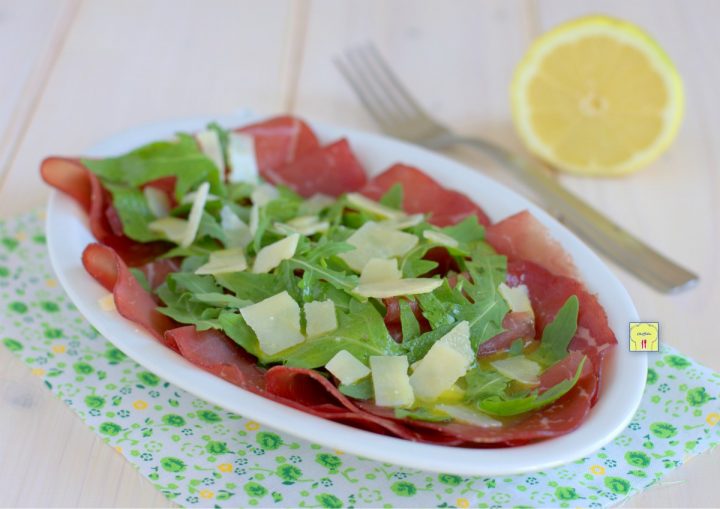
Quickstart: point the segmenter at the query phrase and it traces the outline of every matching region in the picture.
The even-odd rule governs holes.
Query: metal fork
[[[443,150],[457,144],[464,144],[479,149],[513,172],[514,176],[529,185],[557,218],[619,265],[649,285],[664,293],[674,293],[695,285],[698,281],[698,276],[675,263],[635,237],[560,185],[543,165],[529,158],[515,154],[488,140],[457,134],[430,116],[410,94],[373,45],[368,44],[347,50],[344,57],[335,58],[335,64],[351,86],[365,107],[384,132],[395,137],[436,150]]]

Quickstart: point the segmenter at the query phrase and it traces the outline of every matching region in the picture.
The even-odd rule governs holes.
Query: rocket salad
[[[480,207],[459,192],[447,189],[417,169],[398,164],[370,181],[345,139],[322,147],[306,124],[292,117],[280,117],[232,131],[213,124],[200,134],[179,134],[172,140],[154,142],[120,156],[103,159],[48,158],[41,170],[47,182],[74,197],[89,212],[91,228],[99,242],[88,247],[82,259],[86,268],[112,295],[99,304],[137,323],[192,362],[244,388],[308,412],[351,425],[412,440],[464,446],[513,445],[568,432],[581,423],[595,399],[603,355],[616,342],[601,306],[578,280],[571,260],[527,212],[492,225]]]

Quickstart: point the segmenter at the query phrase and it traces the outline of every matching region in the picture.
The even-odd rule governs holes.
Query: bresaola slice
[[[486,231],[486,238],[496,251],[507,256],[511,259],[527,260],[540,266],[557,275],[578,279],[578,273],[572,258],[564,249],[560,243],[551,236],[549,230],[528,211],[522,211],[488,227]]]
[[[268,178],[268,174],[294,161],[300,157],[319,148],[319,143],[312,129],[304,122],[298,118],[289,116],[279,116],[261,122],[239,128],[235,131],[252,136],[254,141],[256,159],[260,173],[264,178]]]
[[[471,215],[477,216],[479,222],[486,226],[490,224],[490,220],[482,209],[465,195],[457,191],[446,188],[428,175],[416,168],[401,164],[396,164],[384,172],[372,178],[363,189],[361,193],[374,200],[378,200],[395,184],[401,184],[404,190],[403,209],[410,214],[421,213],[430,214],[429,222],[438,226],[446,226],[456,224]]]
[[[316,371],[308,369],[276,366],[267,371],[265,378],[265,388],[267,393],[283,404],[338,422],[349,424],[358,427],[411,440],[416,439],[416,434],[394,421],[362,411],[355,403],[345,396],[328,380]]]
[[[253,392],[262,392],[265,385],[265,370],[257,366],[257,360],[246,352],[221,331],[212,329],[198,332],[193,324],[166,330],[164,334],[165,339],[168,343],[176,344],[180,354],[194,364],[238,386]]]
[[[176,323],[168,317],[160,313],[157,309],[158,303],[149,292],[144,289],[131,273],[123,260],[112,248],[96,243],[87,246],[82,255],[82,261],[87,272],[109,291],[112,292],[117,310],[123,317],[143,327],[163,344],[177,350],[175,343],[165,338],[164,333],[169,329],[176,327]]]
[[[352,151],[346,139],[342,139],[331,144],[306,153],[286,165],[276,168],[268,168],[262,174],[270,183],[286,185],[304,197],[309,197],[315,194],[319,193],[331,196],[338,196],[343,193],[360,190],[366,183],[366,172]]]
[[[170,248],[170,244],[162,242],[139,243],[122,234],[122,225],[112,204],[109,192],[102,187],[99,179],[76,158],[49,157],[41,163],[41,175],[45,182],[73,198],[88,214],[90,228],[93,235],[98,241],[114,249],[129,266],[137,266],[152,261]]]

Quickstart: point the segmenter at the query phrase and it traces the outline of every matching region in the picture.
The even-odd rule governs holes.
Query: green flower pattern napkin
[[[124,355],[87,323],[59,287],[47,259],[41,212],[24,215],[0,225],[0,306],[2,319],[1,342],[12,351],[100,436],[171,500],[183,506],[340,507],[496,507],[515,506],[605,507],[614,505],[661,479],[663,475],[695,455],[715,447],[720,436],[720,376],[666,347],[651,358],[647,389],[641,407],[624,433],[590,457],[548,471],[504,477],[469,477],[420,471],[379,463],[283,435],[258,423],[209,404],[160,379]],[[620,338],[622,349],[627,338]]]

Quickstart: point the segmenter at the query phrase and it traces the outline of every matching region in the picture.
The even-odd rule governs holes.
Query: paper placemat
[[[516,506],[605,507],[619,503],[655,482],[693,456],[715,447],[720,439],[720,375],[667,348],[651,356],[648,384],[640,409],[626,430],[609,445],[588,458],[544,472],[493,478],[430,473],[379,463],[299,440],[212,405],[168,383],[138,365],[98,334],[69,301],[52,273],[46,251],[41,211],[0,223],[0,341],[32,369],[33,374],[43,378],[48,388],[171,500],[182,506],[343,507],[500,507]]]

